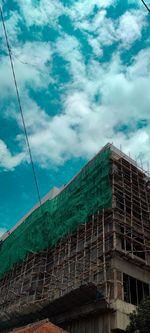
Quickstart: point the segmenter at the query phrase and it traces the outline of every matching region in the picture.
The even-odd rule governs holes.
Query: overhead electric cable
[[[144,0],[141,0],[144,5],[150,14],[150,9],[147,4],[146,4]]]
[[[21,60],[17,54],[15,54],[11,46],[10,48],[11,54],[13,58],[14,58],[22,64],[25,65],[31,66],[36,68],[36,62],[35,64],[23,61],[24,60]]]
[[[21,116],[23,127],[27,145],[28,150],[31,163],[32,170],[36,188],[38,199],[41,209],[42,212],[42,205],[39,188],[35,170],[35,168],[32,155],[30,144],[29,142],[27,130],[24,117],[23,111],[21,103],[17,81],[15,71],[11,50],[7,33],[5,22],[3,14],[3,10],[1,4],[0,7],[0,13],[3,27],[6,43],[8,51],[9,58],[12,71],[13,78],[15,86],[16,93],[19,109]]]

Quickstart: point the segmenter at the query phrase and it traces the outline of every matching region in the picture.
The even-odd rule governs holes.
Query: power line
[[[20,63],[24,65],[26,65],[34,68],[37,69],[36,62],[35,64],[28,62],[26,62],[20,59],[20,55],[18,55],[15,53],[14,52],[11,46],[10,47],[10,43],[9,41],[10,50],[12,57],[12,58],[16,60]],[[46,73],[38,68],[38,72],[42,73],[40,74],[44,74]],[[9,57],[9,53],[5,51],[4,55]],[[39,61],[41,59],[37,57],[36,57]]]
[[[14,54],[14,50],[13,52],[12,47],[10,47],[11,54],[13,57],[13,58],[17,59],[17,62],[18,60],[21,64],[26,65],[28,65],[34,67],[36,67],[35,64],[32,63],[32,64],[28,62],[23,61],[19,58],[18,54],[17,56],[15,52]]]
[[[141,0],[144,5],[150,14],[150,9],[147,4],[146,4],[144,0]]]
[[[23,127],[27,145],[28,150],[31,163],[32,170],[36,188],[38,198],[41,209],[42,212],[42,205],[41,200],[38,183],[36,175],[35,168],[34,164],[31,150],[27,132],[24,116],[20,98],[18,86],[15,72],[14,65],[12,57],[11,49],[9,43],[6,27],[4,19],[3,12],[1,5],[0,6],[0,13],[3,27],[5,38],[9,56],[12,73],[15,86],[16,93],[19,109],[21,116]]]

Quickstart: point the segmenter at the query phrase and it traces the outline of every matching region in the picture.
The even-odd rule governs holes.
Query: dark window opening
[[[149,285],[126,274],[123,274],[123,279],[124,297],[124,301],[132,304],[137,305],[141,303],[141,301],[149,296]]]

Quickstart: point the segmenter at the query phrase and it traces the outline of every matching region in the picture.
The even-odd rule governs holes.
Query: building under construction
[[[22,220],[1,242],[0,255],[0,323],[1,331],[9,332],[12,328],[22,326],[36,320],[41,320],[46,318],[71,333],[100,333],[123,332],[128,324],[128,316],[142,300],[149,295],[150,273],[150,179],[148,174],[138,167],[137,163],[110,144],[108,144],[58,193],[49,197],[43,202],[42,206],[35,209]]]

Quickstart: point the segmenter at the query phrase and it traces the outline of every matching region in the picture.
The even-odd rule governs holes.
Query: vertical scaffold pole
[[[105,232],[104,217],[104,208],[103,210],[102,217],[102,221],[103,237],[103,269],[104,277],[105,291],[106,299],[108,295],[107,286],[107,276],[106,267],[106,263],[105,248]]]

